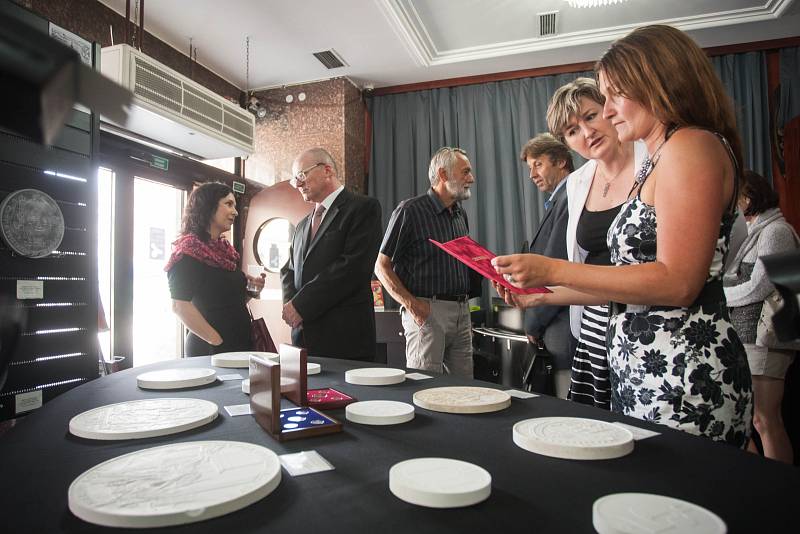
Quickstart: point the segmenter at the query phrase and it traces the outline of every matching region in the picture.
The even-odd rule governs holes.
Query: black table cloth
[[[107,529],[78,520],[67,508],[67,491],[71,482],[84,471],[104,461],[140,449],[177,442],[204,440],[235,440],[263,445],[280,454],[316,449],[336,470],[296,477],[283,471],[281,484],[271,495],[240,511],[198,523],[148,532],[303,533],[422,532],[522,532],[529,533],[592,532],[592,504],[598,497],[617,492],[647,492],[683,499],[713,511],[727,523],[729,532],[795,532],[793,507],[800,492],[800,473],[797,469],[709,440],[585,406],[545,396],[528,399],[513,399],[510,407],[497,413],[466,415],[431,412],[417,407],[414,421],[395,426],[369,426],[346,422],[343,408],[326,412],[345,424],[343,433],[279,443],[262,430],[251,416],[229,417],[222,406],[249,403],[239,380],[219,382],[204,387],[169,391],[145,391],[136,386],[136,374],[171,367],[210,367],[209,356],[154,364],[103,377],[69,391],[23,419],[0,439],[0,529],[4,532],[94,532]],[[212,423],[198,429],[165,437],[120,441],[91,441],[68,434],[69,419],[91,408],[122,401],[155,397],[195,397],[217,402],[221,415]],[[623,422],[662,433],[636,443],[633,453],[620,459],[597,461],[571,461],[536,455],[517,447],[512,440],[512,426],[520,420],[545,416],[571,416]],[[436,456],[476,463],[492,475],[492,495],[483,503],[462,509],[431,509],[408,504],[391,495],[388,486],[388,471],[395,463],[412,458]],[[423,389],[451,385],[501,386],[443,376],[389,386],[361,386],[344,383],[344,372],[365,363],[311,357],[322,366],[322,373],[309,376],[309,388],[333,387],[361,400],[387,399],[412,403],[413,392]],[[218,374],[238,373],[246,377],[247,369],[217,369]]]

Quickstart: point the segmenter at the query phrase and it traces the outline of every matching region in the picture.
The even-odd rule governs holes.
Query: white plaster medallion
[[[352,422],[371,425],[390,425],[403,423],[414,419],[414,406],[407,403],[394,401],[380,400],[373,400],[371,401],[361,401],[350,404],[346,406],[346,419]]]
[[[207,400],[188,398],[155,398],[129,401],[102,406],[82,413],[72,418],[69,423],[69,430],[74,435],[88,439],[107,440],[139,439],[173,434],[205,425],[217,418],[218,408],[216,404]]]
[[[277,353],[267,352],[259,352],[251,351],[249,352],[229,352],[212,355],[211,360],[211,365],[218,367],[229,368],[249,368],[249,361],[251,354],[275,361],[279,361],[279,356]]]
[[[439,412],[469,414],[493,412],[502,410],[511,405],[511,396],[504,391],[490,388],[465,386],[456,386],[454,387],[441,387],[422,390],[414,393],[413,398],[414,404],[422,408]]]
[[[371,368],[360,368],[348,370],[345,374],[345,382],[360,385],[388,385],[400,383],[405,380],[405,371],[401,369],[382,367],[375,367]]]
[[[308,364],[307,362],[307,375],[319,374],[321,371],[321,365],[317,363],[313,363],[309,362]]]
[[[687,501],[659,495],[642,493],[619,493],[605,496],[595,501],[593,505],[593,525],[599,534],[629,534],[647,532],[669,534],[724,534],[728,531],[725,522],[711,511]]]
[[[463,461],[445,458],[417,458],[398,463],[391,467],[389,474],[389,489],[397,497],[412,504],[435,508],[452,508],[469,506],[483,501],[491,495],[491,475],[484,469],[476,465]]]
[[[515,424],[512,431],[514,443],[520,447],[531,452],[558,458],[581,460],[597,460],[619,458],[632,452],[634,448],[634,441],[632,433],[626,429],[610,423],[590,419],[566,417],[540,417],[521,421]]]
[[[230,513],[243,508],[269,495],[281,482],[281,466],[277,455],[267,448],[257,445],[233,441],[196,441],[149,448],[108,460],[86,471],[74,480],[68,489],[68,505],[73,514],[88,522],[109,527],[138,528],[162,527],[196,522]]]
[[[176,389],[194,387],[205,385],[216,381],[216,371],[208,368],[174,368],[147,372],[137,376],[137,386],[144,389],[154,389],[161,390]]]

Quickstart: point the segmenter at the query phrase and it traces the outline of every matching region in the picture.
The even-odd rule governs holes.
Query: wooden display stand
[[[281,409],[281,383],[282,365],[256,355],[252,356],[250,362],[250,407],[258,424],[274,438],[283,441],[333,433],[342,431],[342,423],[312,408],[306,407],[306,387],[307,381],[306,350],[286,345],[280,345],[281,363],[285,362],[288,368],[284,372],[284,377],[291,377],[295,381],[284,389],[288,399],[302,399],[304,403],[292,408]],[[284,360],[284,349],[287,356]]]

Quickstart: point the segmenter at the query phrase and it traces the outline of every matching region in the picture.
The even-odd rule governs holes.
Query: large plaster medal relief
[[[237,511],[269,495],[281,482],[281,466],[276,454],[263,446],[233,441],[199,441],[149,448],[108,460],[88,470],[75,479],[68,490],[68,502],[70,510],[81,519],[99,525],[114,527],[141,528],[162,527],[196,522]]]
[[[105,440],[140,439],[173,434],[202,426],[215,420],[219,414],[217,404],[206,400],[189,398],[154,398],[129,401],[107,405],[92,409],[75,416],[69,421],[69,431],[74,435],[88,439]]]
[[[512,430],[512,437],[515,444],[524,449],[535,453],[558,458],[578,460],[597,460],[619,458],[632,452],[634,448],[633,434],[629,430],[607,422],[589,419],[568,417],[542,417],[524,420],[515,424]]]
[[[464,386],[452,386],[427,389],[416,392],[413,396],[413,403],[422,408],[437,412],[469,414],[495,412],[507,408],[511,403],[511,398],[509,394],[503,391],[491,388]]]

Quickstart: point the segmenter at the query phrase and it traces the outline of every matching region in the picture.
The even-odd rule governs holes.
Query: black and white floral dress
[[[713,258],[703,294],[712,295],[688,307],[648,306],[621,306],[610,317],[606,340],[609,360],[612,410],[634,417],[742,447],[746,446],[752,415],[751,376],[744,348],[730,321],[724,297],[715,298],[717,291],[705,291],[720,283],[724,258],[728,250],[730,233],[735,215],[728,210],[723,216]],[[656,208],[643,202],[639,192],[624,205],[609,229],[608,240],[612,263],[618,265],[636,264],[656,261]],[[642,184],[653,167],[648,160],[639,177]]]

